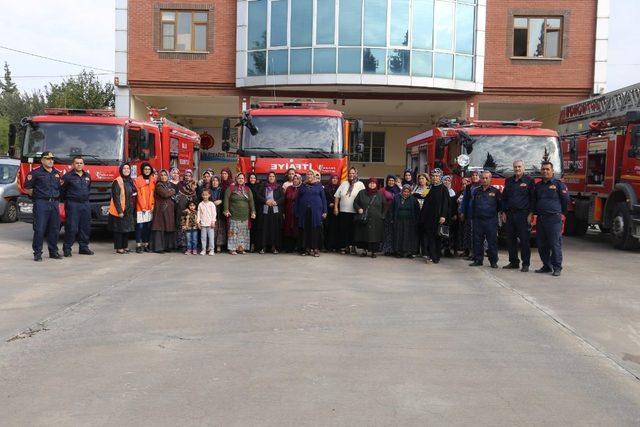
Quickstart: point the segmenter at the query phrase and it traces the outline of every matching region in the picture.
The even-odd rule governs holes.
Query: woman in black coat
[[[282,244],[282,230],[283,226],[282,217],[285,196],[281,186],[277,182],[275,172],[270,172],[267,176],[267,181],[256,189],[255,194],[255,198],[257,205],[256,210],[258,214],[256,244],[261,248],[259,253],[264,254],[266,250],[270,248],[273,254],[277,254]]]
[[[442,183],[441,179],[442,173],[438,169],[434,169],[431,173],[431,187],[429,192],[425,198],[420,214],[420,222],[423,234],[423,238],[426,251],[423,255],[430,259],[435,263],[440,262],[441,246],[441,239],[438,235],[438,231],[439,225],[445,224],[448,214],[450,200],[449,199],[449,191]]]
[[[109,212],[108,225],[109,229],[113,234],[115,252],[119,254],[129,253],[128,242],[129,233],[133,232],[135,228],[135,207],[134,198],[136,195],[136,188],[131,178],[131,169],[129,164],[126,163],[119,167],[120,175],[113,183],[111,190],[111,199]]]
[[[372,258],[376,258],[376,252],[380,250],[380,245],[384,237],[384,224],[385,204],[384,197],[380,192],[378,188],[378,182],[375,177],[371,177],[368,182],[366,190],[359,192],[354,201],[354,207],[356,211],[356,220],[354,234],[354,241],[358,243],[365,251],[360,255],[365,258],[369,251]]]

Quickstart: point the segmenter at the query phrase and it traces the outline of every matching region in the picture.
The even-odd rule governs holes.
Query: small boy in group
[[[196,204],[194,201],[190,201],[187,208],[182,212],[181,225],[182,230],[185,234],[187,245],[185,255],[197,255],[197,247],[198,225]]]
[[[214,229],[216,222],[216,205],[210,199],[211,193],[207,190],[202,191],[202,201],[199,203],[197,213],[197,223],[201,230],[201,250],[200,255],[204,255],[208,253],[212,257],[215,253],[215,236]]]

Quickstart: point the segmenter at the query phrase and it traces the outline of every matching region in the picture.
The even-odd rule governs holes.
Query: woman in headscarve
[[[256,173],[250,172],[247,176],[247,180],[246,185],[252,193],[254,201],[256,204],[256,217],[254,220],[250,219],[249,221],[250,239],[250,252],[254,252],[262,248],[257,246],[260,240],[258,237],[261,233],[259,229],[260,225],[260,219],[261,211],[257,207],[256,199],[257,193],[260,183]]]
[[[212,179],[212,184],[210,200],[212,201],[216,207],[216,214],[217,212],[215,227],[215,238],[216,252],[220,253],[225,245],[226,246],[228,237],[227,224],[227,219],[223,214],[223,202],[224,194],[221,187],[221,181],[219,176],[214,176]]]
[[[384,199],[385,205],[384,232],[384,236],[382,246],[382,251],[384,255],[391,255],[395,252],[393,246],[393,226],[392,215],[388,213],[393,203],[395,196],[400,193],[401,188],[396,185],[396,179],[394,175],[390,174],[386,176],[385,185],[382,190],[381,193]]]
[[[338,217],[340,244],[340,249],[342,254],[351,253],[356,253],[356,249],[353,240],[354,224],[353,224],[355,213],[353,203],[358,193],[365,188],[363,183],[358,180],[357,168],[351,167],[348,172],[348,179],[340,184],[335,194],[334,215]]]
[[[444,225],[448,216],[449,200],[449,194],[448,189],[441,183],[441,169],[435,169],[431,171],[431,184],[429,192],[424,201],[424,204],[420,214],[420,222],[422,230],[424,246],[423,249],[423,256],[427,261],[430,260],[434,263],[439,263],[441,252],[441,238],[438,234],[439,225]]]
[[[412,193],[416,186],[416,185],[413,178],[413,174],[411,170],[409,169],[408,169],[404,171],[403,177],[401,183],[402,186],[408,185],[411,187]]]
[[[167,170],[161,170],[159,174],[159,181],[156,185],[155,190],[155,204],[153,216],[151,248],[155,253],[169,252],[175,248],[176,238],[175,234],[176,230],[175,209],[175,204],[173,198],[175,192],[169,182],[169,176]]]
[[[334,197],[339,185],[339,176],[335,174],[332,175],[328,184],[324,188],[325,197],[328,208],[328,214],[324,222],[324,248],[328,251],[336,251],[340,249],[339,244],[338,218],[333,214],[335,205],[335,197]]]
[[[190,202],[198,203],[197,186],[195,181],[192,180],[181,186],[178,192],[174,197],[175,205],[175,218],[180,219],[185,210]],[[177,227],[175,236],[176,238],[176,248],[183,252],[185,251],[187,244],[185,232],[183,231],[181,227]]]
[[[231,170],[227,167],[223,168],[222,168],[220,177],[221,181],[220,184],[223,196],[226,191],[233,183],[233,179]]]
[[[179,190],[180,178],[180,172],[178,168],[173,167],[170,171],[170,177],[169,182],[172,187],[176,193],[177,194]]]
[[[115,253],[123,254],[128,252],[128,241],[129,233],[135,230],[135,208],[133,199],[136,195],[136,191],[135,186],[131,178],[131,169],[129,164],[125,163],[119,167],[119,176],[113,182],[111,189],[111,197],[108,222],[109,229],[113,234]]]
[[[460,243],[458,229],[458,210],[457,201],[458,195],[452,187],[452,178],[449,174],[443,177],[443,184],[448,189],[449,195],[449,202],[447,223],[449,226],[449,237],[442,239],[443,253],[445,257],[457,256],[457,252],[461,246]]]
[[[399,194],[395,196],[390,212],[393,226],[393,245],[396,257],[406,257],[413,258],[417,248],[417,224],[420,213],[420,208],[417,200],[412,194],[412,187],[408,184],[403,186],[402,190]]]
[[[296,202],[302,181],[300,174],[295,174],[291,185],[285,190],[284,215],[284,226],[283,233],[284,247],[287,252],[294,252],[300,248],[299,239],[298,221],[296,213]]]
[[[359,192],[354,202],[354,207],[357,214],[355,228],[354,239],[364,250],[361,256],[366,257],[369,251],[372,258],[376,258],[376,253],[379,249],[384,236],[384,226],[383,222],[384,218],[385,204],[384,197],[378,189],[378,181],[374,176],[368,179],[366,191]]]
[[[136,223],[135,227],[136,253],[150,252],[149,244],[151,235],[151,228],[152,214],[155,202],[154,192],[155,190],[156,180],[153,174],[153,167],[146,162],[141,165],[141,174],[137,176],[134,182],[137,191],[136,204]]]
[[[322,222],[327,213],[327,206],[323,188],[321,183],[317,180],[315,171],[309,170],[307,173],[307,181],[300,187],[296,204],[296,211],[298,219],[298,224],[302,238],[302,247],[304,250],[300,255],[312,255],[319,258],[319,250],[321,245],[322,235]]]
[[[424,204],[424,200],[427,196],[429,192],[429,186],[430,182],[428,176],[424,173],[420,173],[417,177],[418,185],[414,188],[413,193],[414,197],[417,199],[421,209],[423,209]],[[418,244],[418,249],[421,250],[423,256],[426,256],[426,247],[424,244],[424,235],[422,225],[419,221],[417,226]]]
[[[193,181],[194,181],[193,176],[193,171],[190,169],[186,169],[183,175],[183,179],[178,184],[178,191],[182,189],[184,186]]]
[[[213,175],[213,169],[208,169],[203,172],[201,180],[198,183],[196,192],[198,201],[202,201],[202,192],[206,190],[210,191],[212,186],[211,182]]]
[[[244,254],[249,248],[250,242],[249,219],[255,219],[256,215],[252,191],[245,185],[245,175],[242,173],[238,173],[234,184],[230,185],[225,192],[223,206],[224,215],[229,219],[228,244],[228,248],[231,255]]]
[[[285,180],[282,185],[282,189],[286,192],[287,188],[293,184],[293,180],[296,174],[296,172],[295,168],[289,168],[286,173],[285,178]]]
[[[272,253],[277,254],[282,244],[282,211],[284,207],[285,194],[276,179],[276,173],[272,171],[267,174],[267,181],[256,190],[256,202],[258,217],[256,229],[260,231],[256,243],[260,248],[260,253],[264,254],[266,250],[271,249]]]
[[[480,173],[476,170],[469,171],[468,183],[464,188],[461,202],[459,219],[463,222],[463,246],[464,250],[463,255],[466,260],[474,261],[473,254],[473,231],[472,208],[472,194],[475,189],[480,186]]]

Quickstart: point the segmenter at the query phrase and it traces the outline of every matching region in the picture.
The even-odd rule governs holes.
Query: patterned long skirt
[[[227,230],[228,223],[228,219],[223,215],[219,215],[216,220],[215,233],[216,245],[221,247],[227,245],[228,235],[228,228]]]
[[[243,221],[239,221],[231,219],[229,220],[228,243],[228,248],[231,252],[237,250],[241,247],[245,250],[250,250],[250,232],[247,220]]]

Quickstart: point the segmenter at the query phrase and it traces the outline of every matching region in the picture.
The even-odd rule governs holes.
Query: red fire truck
[[[534,177],[539,176],[540,164],[545,156],[555,165],[557,177],[561,174],[560,148],[557,131],[541,128],[542,123],[537,121],[506,121],[480,120],[469,122],[444,119],[436,127],[409,138],[406,143],[407,168],[413,171],[426,172],[437,167],[442,169],[445,174],[452,174],[454,189],[460,190],[462,169],[466,167],[472,170],[489,170],[494,174],[493,184],[500,189],[504,186],[505,179],[513,174],[512,165],[514,160],[521,159],[525,162],[526,173]]]
[[[132,177],[137,176],[141,162],[148,162],[157,170],[164,168],[176,167],[181,170],[198,168],[200,140],[198,134],[166,119],[160,117],[157,110],[150,109],[150,121],[138,121],[123,117],[115,117],[113,110],[47,109],[43,115],[23,119],[20,124],[24,138],[19,151],[21,162],[18,180],[20,187],[29,172],[39,166],[40,157],[44,151],[51,151],[56,155],[55,166],[64,174],[71,170],[72,157],[81,155],[92,180],[90,199],[92,210],[92,225],[105,225],[107,221],[112,181],[119,175],[119,167],[124,161],[132,164]],[[20,219],[32,223],[32,199],[23,195],[18,202]],[[10,150],[16,154],[17,127],[13,125],[10,130]],[[64,209],[61,203],[61,211],[64,219]]]
[[[563,177],[571,196],[570,210],[567,216],[567,234],[584,235],[590,225],[596,225],[604,232],[610,232],[612,244],[618,249],[636,249],[640,247],[640,84],[625,88],[563,107],[559,118],[565,173]]]
[[[347,176],[351,140],[356,140],[355,152],[362,149],[363,125],[361,120],[346,120],[340,111],[327,108],[327,103],[310,101],[278,102],[261,102],[245,112],[237,125],[238,129],[238,170],[245,173],[254,172],[262,178],[271,170],[283,175],[290,167],[303,174],[310,169],[320,171],[325,179],[329,175],[336,174],[344,180]],[[231,121],[226,118],[223,125],[223,148],[226,152],[231,149],[229,141]]]

